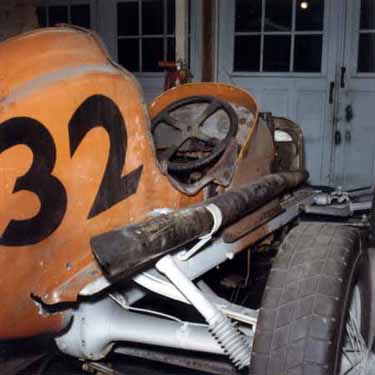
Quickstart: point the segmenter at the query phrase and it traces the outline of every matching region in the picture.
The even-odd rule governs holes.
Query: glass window
[[[236,0],[235,19],[234,61],[233,70],[239,72],[283,72],[316,73],[321,72],[322,66],[323,36],[324,30],[324,0]]]
[[[295,40],[294,68],[294,72],[321,72],[322,48],[322,35],[296,35]]]
[[[358,52],[357,71],[360,73],[375,73],[375,0],[362,0],[361,3],[360,29],[359,38]]]
[[[375,33],[367,33],[365,34],[360,34],[359,44],[358,63],[358,72],[365,73],[375,73]]]
[[[66,6],[53,6],[49,7],[49,26],[53,26],[60,23],[68,23],[68,7]]]
[[[139,71],[139,40],[135,38],[131,39],[120,39],[118,42],[118,59],[119,63],[128,69],[132,71]]]
[[[57,24],[62,23],[66,23],[71,24],[82,27],[89,28],[91,27],[90,16],[90,4],[86,3],[81,4],[52,6],[41,6],[37,7],[37,13],[39,25],[41,27],[55,26]]]
[[[236,11],[235,28],[236,32],[260,31],[261,29],[262,2],[262,0],[236,0]]]
[[[370,29],[375,29],[375,1],[373,0],[362,0],[361,4],[360,28],[363,30]]]
[[[142,34],[147,35],[159,35],[164,33],[164,9],[163,5],[164,1],[162,0],[142,0]]]
[[[89,4],[81,4],[77,5],[72,5],[71,8],[71,24],[87,28],[90,28],[90,8]]]
[[[296,19],[296,30],[301,31],[319,31],[323,30],[324,16],[324,0],[297,0]]]
[[[291,36],[287,35],[266,35],[264,38],[263,66],[264,72],[288,72],[290,68],[290,60],[291,40]]]
[[[167,61],[175,61],[176,57],[176,45],[175,38],[171,37],[173,38],[168,38],[167,45]]]
[[[175,0],[167,0],[167,33],[170,34],[174,34],[175,32],[175,16],[176,12],[175,7]]]
[[[38,6],[40,7],[37,7],[37,11],[38,23],[40,27],[47,27],[47,7],[42,6]]]
[[[139,34],[139,6],[138,2],[124,2],[117,4],[117,27],[119,36],[134,36]]]
[[[175,0],[133,0],[131,1],[118,1],[117,8],[118,40],[118,57],[119,63],[129,70],[135,72],[161,72],[159,65],[159,61],[175,61],[175,50],[176,46],[175,37],[175,15],[176,11]],[[130,50],[133,56],[128,56]],[[189,11],[190,9],[190,0],[189,2]],[[133,51],[130,49],[134,46]]]
[[[292,27],[292,20],[293,0],[282,0],[284,1],[276,0],[266,0],[265,28],[265,30],[274,31],[290,31]]]
[[[161,38],[143,38],[142,43],[142,71],[149,72],[162,71],[158,65],[159,61],[164,61],[164,40]]]
[[[260,63],[260,50],[261,40],[260,36],[254,35],[250,35],[248,36],[239,36],[235,38],[234,67],[234,71],[247,71],[254,72],[259,71]]]

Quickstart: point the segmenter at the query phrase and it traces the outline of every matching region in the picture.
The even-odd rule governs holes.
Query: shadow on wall
[[[10,37],[14,36],[23,32],[28,31],[34,29],[38,27],[38,22],[36,12],[36,0],[0,0],[0,41]]]

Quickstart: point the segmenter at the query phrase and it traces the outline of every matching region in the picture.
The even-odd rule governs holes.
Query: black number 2
[[[21,246],[35,244],[45,239],[56,230],[63,220],[67,206],[67,195],[64,187],[58,179],[51,174],[56,160],[56,148],[52,136],[43,124],[34,119],[23,117],[18,117],[6,121],[0,125],[0,153],[11,147],[21,144],[28,146],[33,151],[33,162],[28,172],[16,180],[14,193],[23,190],[34,192],[40,200],[41,208],[36,216],[27,220],[11,220],[0,239],[0,245],[11,246]],[[118,107],[111,99],[100,95],[89,97],[77,110],[68,124],[71,154],[73,156],[76,150],[88,131],[97,126],[101,126],[108,132],[111,145],[107,164],[103,179],[93,205],[87,217],[92,218],[135,193],[141,176],[143,165],[125,176],[121,176],[126,156],[127,140],[127,134],[124,120]]]
[[[69,131],[71,156],[73,156],[79,145],[87,133],[87,132],[96,127],[103,127],[107,132],[110,138],[110,146],[109,157],[103,179],[93,205],[87,218],[91,218],[110,208],[115,204],[127,198],[136,192],[143,167],[141,166],[123,177],[121,175],[126,156],[127,144],[127,134],[124,120],[120,111],[116,104],[110,99],[101,95],[96,95],[89,98],[77,109],[69,123]]]

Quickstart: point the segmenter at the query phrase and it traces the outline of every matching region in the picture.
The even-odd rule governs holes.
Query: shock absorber
[[[210,333],[221,346],[225,352],[236,366],[240,369],[249,365],[250,357],[250,347],[248,341],[239,331],[229,318],[224,315],[219,309],[206,298],[195,284],[190,280],[186,276],[180,269],[174,260],[172,256],[168,255],[157,262],[156,267],[159,271],[163,273],[197,310],[198,310],[208,323]]]

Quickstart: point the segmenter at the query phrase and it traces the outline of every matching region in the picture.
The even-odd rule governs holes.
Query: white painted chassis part
[[[173,348],[212,353],[223,354],[223,351],[208,331],[207,327],[184,322],[183,323],[152,317],[142,314],[129,312],[110,299],[106,298],[92,303],[86,302],[80,304],[79,308],[73,311],[71,324],[69,330],[55,340],[61,351],[80,358],[95,360],[103,358],[111,349],[115,342],[124,341],[168,347]],[[217,239],[187,260],[180,261],[177,255],[170,257],[187,279],[194,280],[218,265],[231,258],[246,247],[246,243],[252,241],[250,233],[239,241],[229,244]],[[173,299],[187,303],[191,302],[178,289],[154,268],[135,277],[134,281],[143,287],[152,291]],[[232,304],[218,296],[201,284],[201,298],[212,304],[226,315],[232,318],[254,326],[257,319],[257,313],[253,310]],[[266,224],[273,231],[283,226],[298,216],[300,211],[300,205],[313,203],[314,192],[305,190],[296,195],[291,197],[283,203],[284,212]],[[121,293],[127,304],[131,305],[144,297],[147,291],[135,285]],[[87,296],[95,294],[111,285],[110,281],[103,277],[84,287],[80,294]]]
[[[236,253],[242,251],[246,243],[251,243],[252,239],[252,233],[250,233],[234,243],[226,243],[220,238],[205,246],[206,247],[186,261],[181,261],[176,254],[174,258],[175,261],[186,276],[193,280],[201,276],[213,268],[234,257]],[[313,204],[315,193],[312,189],[301,189],[281,204],[285,211],[266,224],[271,231],[279,229],[299,216],[301,206],[306,205]],[[172,285],[169,281],[154,268],[148,269],[148,271],[135,276],[133,280],[142,287],[146,289],[169,298],[186,303],[189,303],[179,290]],[[227,301],[211,294],[205,296],[214,303],[228,316],[232,318],[248,324],[255,324],[258,316],[254,310],[244,308],[241,306],[231,304]],[[93,295],[112,285],[110,281],[103,276],[87,286],[80,291],[80,295],[87,296]],[[148,292],[140,288],[135,285],[122,293],[128,304],[131,305],[144,297]]]
[[[220,228],[222,224],[223,218],[222,213],[219,207],[214,204],[210,204],[205,207],[211,214],[213,218],[214,223],[211,231],[207,234],[199,238],[199,240],[192,248],[187,251],[180,251],[177,256],[178,256],[179,260],[186,261],[194,255],[200,250],[211,240],[213,236]]]
[[[156,268],[161,272],[166,275],[173,284],[207,321],[211,334],[223,348],[235,365],[240,369],[249,365],[249,352],[250,345],[243,335],[239,331],[229,318],[224,315],[216,306],[207,299],[200,290],[184,273],[178,266],[171,255],[167,255],[161,259],[156,263]]]
[[[219,297],[212,292],[208,292],[204,286],[201,291],[203,295],[221,311],[227,316],[237,321],[250,325],[255,325],[257,321],[258,312],[255,310],[231,303],[225,299]],[[183,294],[162,275],[153,270],[150,272],[141,274],[137,278],[136,282],[143,286],[147,289],[171,299],[185,303],[190,304]],[[125,292],[124,298],[128,301],[129,291],[132,299],[132,293],[130,290]],[[201,287],[201,283],[197,284]]]
[[[201,292],[193,283],[179,268],[175,262],[172,256],[168,255],[160,259],[156,264],[156,268],[161,272],[166,275],[191,304],[198,310],[208,323],[213,322],[218,318],[219,311]]]
[[[72,312],[72,321],[67,331],[56,339],[57,345],[62,352],[81,359],[98,360],[106,356],[116,342],[129,342],[153,345],[164,347],[218,354],[224,354],[222,349],[210,334],[206,325],[175,321],[153,317],[143,314],[129,312],[108,297],[98,301],[81,303],[78,309]]]

